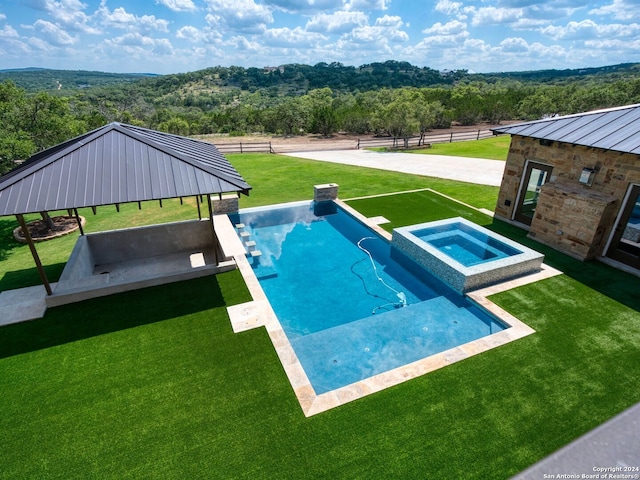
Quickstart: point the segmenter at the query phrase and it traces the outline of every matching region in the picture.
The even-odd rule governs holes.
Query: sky
[[[640,0],[602,0],[585,4],[584,0],[435,0],[139,0],[0,0],[0,69],[33,67],[125,73],[182,73],[214,66],[264,67],[295,63],[313,65],[322,62],[357,66],[389,60],[406,61],[417,66],[445,70],[463,69],[480,73],[593,67],[640,61]]]

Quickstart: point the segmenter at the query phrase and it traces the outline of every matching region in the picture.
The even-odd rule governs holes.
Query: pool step
[[[245,252],[253,258],[258,257],[262,255],[261,251],[256,249],[256,242],[253,240],[251,240],[251,233],[244,230],[246,226],[242,223],[237,223],[235,227],[241,240],[245,247]]]
[[[278,274],[274,267],[260,267],[260,268],[256,270],[256,276],[259,281],[267,280],[273,278],[277,278]]]

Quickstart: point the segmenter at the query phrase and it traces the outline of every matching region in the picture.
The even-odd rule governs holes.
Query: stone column
[[[314,202],[330,201],[338,198],[338,184],[332,183],[327,184],[314,185]]]
[[[211,196],[213,207],[213,211],[214,215],[234,213],[238,212],[239,208],[239,200],[237,194],[228,194],[226,195],[222,195],[220,199],[216,196]]]

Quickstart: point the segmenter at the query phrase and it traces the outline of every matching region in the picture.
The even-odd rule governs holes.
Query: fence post
[[[453,132],[451,132],[450,135],[450,143],[454,142],[453,141]]]
[[[240,148],[240,153],[243,153],[242,142],[239,142]]]
[[[358,149],[359,151],[360,147],[360,140],[358,137],[357,142],[356,149]]]
[[[477,140],[479,140],[480,136],[480,130],[478,130],[477,135]]]

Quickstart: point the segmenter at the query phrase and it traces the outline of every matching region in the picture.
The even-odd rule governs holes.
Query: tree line
[[[68,96],[45,92],[31,93],[9,81],[0,84],[0,173],[6,172],[33,153],[113,121],[128,123],[181,135],[224,133],[239,136],[252,133],[287,135],[310,133],[327,136],[340,132],[356,135],[389,135],[406,139],[440,128],[449,128],[452,124],[473,125],[483,122],[498,124],[504,120],[527,120],[636,103],[640,103],[640,73],[631,68],[578,78],[561,75],[555,80],[535,81],[521,77],[472,75],[463,71],[443,73],[411,66],[402,62],[386,62],[358,68],[370,72],[362,78],[378,78],[377,88],[357,89],[350,75],[363,75],[352,68],[328,64],[311,67],[295,66],[272,70],[217,67],[187,74],[162,76],[109,86],[82,89]],[[412,78],[414,83],[431,82],[428,86],[401,85]],[[322,71],[339,70],[341,75],[326,75],[323,81]],[[403,79],[397,87],[390,83],[394,78]]]

